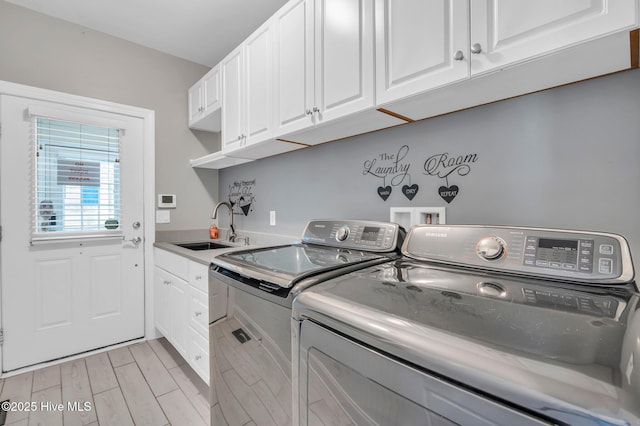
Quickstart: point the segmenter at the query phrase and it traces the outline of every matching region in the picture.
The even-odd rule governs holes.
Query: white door
[[[215,66],[203,79],[203,88],[204,100],[203,102],[205,111],[212,111],[221,107],[221,82],[219,66]]]
[[[471,5],[471,47],[476,54],[472,54],[471,69],[472,75],[494,70],[500,67],[574,45],[581,42],[632,27],[636,24],[636,0],[564,0],[560,2],[553,0],[472,0]]]
[[[373,0],[316,0],[315,13],[315,70],[316,84],[315,105],[319,110],[317,120],[327,121],[363,110],[374,105],[374,19]]]
[[[241,45],[225,57],[221,63],[222,85],[222,94],[223,102],[222,106],[221,143],[223,151],[227,151],[232,150],[244,144],[243,131],[243,104],[242,100],[243,92],[243,50]]]
[[[203,115],[202,104],[203,106],[203,83],[204,82],[200,81],[193,86],[188,90],[188,99],[189,123],[190,125],[197,120]]]
[[[0,247],[2,289],[3,371],[9,371],[22,367],[138,338],[144,337],[144,265],[143,244],[133,239],[143,238],[143,119],[117,114],[0,94],[0,122],[2,129],[0,140],[0,213],[3,235]],[[104,129],[116,132],[114,147],[120,145],[119,150],[106,152],[102,141]],[[40,127],[49,122],[50,129],[47,133]],[[69,141],[74,138],[83,141],[78,146]],[[82,131],[67,131],[63,124]],[[40,192],[45,187],[51,196]]]
[[[273,86],[274,81],[273,74],[273,32],[270,20],[253,33],[244,43],[245,55],[245,92],[244,109],[246,113],[245,120],[245,132],[247,139],[246,144],[249,145],[263,141],[272,137],[274,132],[273,105],[275,105]]]
[[[435,2],[419,0],[376,0],[376,74],[377,105],[400,99],[464,79],[469,77],[469,46],[468,1],[448,0]]]
[[[282,135],[309,127],[314,123],[312,110],[314,106],[314,48],[313,44],[314,34],[314,0],[298,0],[289,2],[274,15],[274,20],[276,39],[274,44],[275,56],[276,97],[277,101],[276,112],[276,135]]]

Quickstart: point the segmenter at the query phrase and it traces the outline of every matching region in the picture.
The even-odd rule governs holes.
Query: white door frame
[[[145,339],[158,337],[154,328],[153,295],[153,245],[155,238],[155,112],[152,110],[70,94],[18,84],[0,80],[0,94],[11,95],[38,100],[48,101],[66,105],[103,111],[118,114],[127,115],[142,119],[144,131],[143,140],[143,201],[144,235],[143,247],[144,251],[144,279]],[[0,365],[2,365],[2,351],[0,351]],[[0,226],[3,225],[1,216],[0,218]]]

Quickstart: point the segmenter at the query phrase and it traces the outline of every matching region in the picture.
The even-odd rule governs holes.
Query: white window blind
[[[120,197],[120,130],[116,128],[104,127],[93,124],[80,123],[39,116],[32,116],[34,128],[35,172],[33,189],[32,242],[66,239],[115,237],[122,235],[120,227],[121,204]]]

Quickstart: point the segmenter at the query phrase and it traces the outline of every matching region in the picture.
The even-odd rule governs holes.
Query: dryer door
[[[538,425],[547,423],[439,379],[400,361],[335,333],[311,321],[307,320],[302,322],[299,334],[298,383],[298,395],[293,398],[299,405],[300,425],[317,424],[385,424],[406,425],[424,424],[435,425],[466,424],[483,425]]]

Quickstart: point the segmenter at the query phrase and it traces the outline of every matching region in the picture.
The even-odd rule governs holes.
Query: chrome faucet
[[[218,202],[214,208],[212,216],[213,219],[217,219],[217,217],[218,209],[223,205],[227,207],[229,211],[230,219],[230,231],[228,240],[231,242],[235,242],[237,235],[235,232],[233,221],[233,214],[232,205],[228,202]]]

